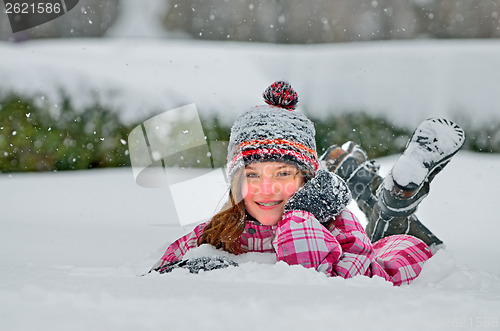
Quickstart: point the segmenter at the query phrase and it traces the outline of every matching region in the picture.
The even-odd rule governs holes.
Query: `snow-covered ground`
[[[265,254],[249,254],[239,257],[240,267],[192,275],[181,269],[165,275],[153,274],[139,277],[160,257],[166,245],[190,229],[177,225],[174,207],[167,189],[147,189],[136,186],[131,168],[37,174],[0,174],[0,198],[2,209],[0,220],[0,330],[188,330],[201,328],[205,330],[330,330],[334,329],[373,330],[499,329],[500,319],[500,241],[500,218],[497,197],[500,156],[460,152],[434,181],[429,196],[418,211],[420,218],[448,245],[425,264],[422,274],[411,286],[395,287],[383,280],[360,277],[352,279],[328,278],[314,271],[273,262],[273,257]],[[387,172],[395,157],[380,159],[383,173]],[[200,201],[196,201],[197,208],[213,208]]]
[[[251,43],[195,42],[187,40],[119,39],[75,40],[36,41],[19,44],[0,43],[0,93],[15,91],[31,95],[44,95],[48,102],[55,104],[63,90],[79,108],[92,105],[97,101],[120,112],[128,120],[146,119],[151,116],[185,104],[196,103],[200,113],[219,112],[229,122],[250,106],[261,104],[261,93],[273,80],[288,79],[299,94],[299,106],[316,115],[334,112],[362,110],[374,114],[388,116],[394,123],[414,128],[423,119],[432,116],[445,116],[453,118],[462,115],[481,123],[500,119],[498,84],[500,73],[500,40],[383,42],[317,45],[278,45]]]

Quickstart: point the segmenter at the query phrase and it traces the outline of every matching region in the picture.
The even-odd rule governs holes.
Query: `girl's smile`
[[[273,202],[256,202],[260,207],[261,205],[263,209],[266,209],[266,207],[274,208],[277,205],[283,202],[284,201],[275,201]]]
[[[256,162],[245,167],[245,180],[243,181],[242,192],[245,208],[249,214],[263,225],[275,225],[281,220],[286,202],[297,190],[304,183],[304,179],[295,166],[289,164],[278,162]]]

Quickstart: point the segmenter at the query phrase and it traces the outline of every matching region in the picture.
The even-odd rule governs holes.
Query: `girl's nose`
[[[268,176],[263,176],[260,187],[261,193],[261,194],[266,195],[271,195],[276,193],[278,189],[276,185],[277,184],[273,178],[274,177]]]

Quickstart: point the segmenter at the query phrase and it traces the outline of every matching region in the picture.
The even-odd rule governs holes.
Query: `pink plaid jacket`
[[[358,220],[349,210],[345,209],[336,217],[336,220],[327,228],[320,224],[312,214],[304,211],[292,211],[285,213],[281,221],[274,227],[247,222],[243,233],[240,238],[241,247],[246,251],[259,252],[275,252],[277,261],[283,261],[290,265],[295,265],[299,264],[307,268],[313,268],[330,276],[339,276],[348,278],[360,275],[371,276],[380,276],[396,285],[408,284],[419,275],[424,262],[432,256],[430,249],[424,242],[414,237],[406,235],[399,235],[387,237],[372,244]],[[188,250],[197,246],[197,241],[207,223],[199,224],[191,233],[182,237],[170,245],[163,256],[153,268],[155,269],[170,262],[180,260]]]

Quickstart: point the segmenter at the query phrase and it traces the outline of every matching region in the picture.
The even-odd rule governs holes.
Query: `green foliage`
[[[83,111],[75,111],[69,98],[65,98],[57,105],[38,101],[42,98],[30,98],[11,94],[0,98],[0,172],[39,171],[48,171],[130,166],[127,138],[133,128],[143,121],[126,125],[121,122],[117,112],[96,105]],[[316,138],[319,155],[332,144],[340,145],[350,140],[360,144],[372,158],[401,153],[411,134],[411,130],[394,126],[383,117],[375,117],[359,111],[320,119],[310,116],[316,127]],[[500,122],[491,121],[478,127],[471,125],[467,119],[461,119],[460,124],[466,131],[467,138],[465,149],[480,152],[500,152]],[[227,142],[230,134],[230,124],[224,124],[216,114],[201,119],[215,167],[223,166],[226,161]],[[206,149],[192,150],[193,160],[183,160],[184,164],[206,166],[206,162],[198,161],[207,157]]]
[[[393,126],[383,118],[370,116],[364,113],[350,113],[336,116],[331,116],[325,119],[316,119],[309,117],[315,122],[316,132],[317,149],[320,154],[333,144],[341,145],[347,141],[354,141],[366,150],[370,158],[374,158],[402,152],[411,134],[409,130]]]
[[[3,172],[64,170],[125,166],[130,164],[126,143],[127,134],[132,128],[121,125],[116,114],[108,110],[95,106],[80,113],[73,110],[70,100],[66,98],[57,109],[50,108],[46,105],[39,105],[31,98],[25,98],[15,95],[10,95],[0,100],[0,169]]]
[[[211,115],[213,116],[202,119],[202,126],[207,138],[209,144],[214,167],[224,167],[226,163],[227,147],[229,139],[230,133],[230,126],[222,124],[217,116]]]

